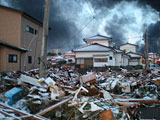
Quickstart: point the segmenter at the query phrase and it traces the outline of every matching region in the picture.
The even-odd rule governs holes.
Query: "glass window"
[[[17,55],[15,54],[9,54],[8,57],[8,62],[13,63],[17,63]]]
[[[36,29],[34,32],[35,35],[38,33]]]
[[[95,58],[94,61],[97,62],[108,62],[108,58]]]
[[[38,57],[38,64],[40,64],[40,57]]]
[[[112,56],[110,56],[109,59],[112,60]]]
[[[31,64],[32,62],[32,56],[28,56],[28,63]]]
[[[130,59],[130,62],[137,62],[139,60],[137,59]]]
[[[26,31],[29,32],[29,26],[26,26]]]
[[[33,34],[37,34],[37,30],[36,30],[31,27],[27,25],[26,27],[26,31],[29,32]]]
[[[84,64],[84,59],[82,58],[78,58],[77,60],[77,64]]]

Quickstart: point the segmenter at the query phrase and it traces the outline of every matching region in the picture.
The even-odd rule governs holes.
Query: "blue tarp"
[[[5,95],[9,100],[6,102],[10,105],[11,105],[15,103],[20,97],[20,93],[22,92],[22,89],[15,87],[5,93]]]

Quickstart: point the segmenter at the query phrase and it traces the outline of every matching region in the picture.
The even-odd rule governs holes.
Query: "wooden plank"
[[[42,111],[36,114],[39,115],[43,115],[48,112],[54,109],[67,102],[73,98],[74,97],[70,97],[62,101],[57,103],[58,104],[54,104],[54,105],[50,107],[45,109]]]
[[[41,116],[31,114],[23,112],[23,111],[17,109],[10,106],[3,104],[5,103],[0,102],[0,106],[1,106],[8,109],[12,110],[16,113],[20,113],[18,114],[26,116],[32,116],[30,117],[34,119],[32,120],[44,120],[48,119]]]
[[[0,109],[0,113],[4,114],[5,116],[14,118],[16,120],[22,120],[20,118],[10,114],[1,110]]]

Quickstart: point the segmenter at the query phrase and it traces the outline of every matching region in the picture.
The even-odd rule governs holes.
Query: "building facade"
[[[30,69],[39,67],[40,60],[40,56],[42,39],[42,23],[35,19],[29,15],[21,11],[6,7],[2,6],[0,6],[0,71],[12,71],[16,70],[21,71],[28,70]]]
[[[99,35],[95,35],[97,36],[94,36],[87,38],[84,39],[85,41],[88,45],[80,47],[81,48],[75,49],[73,50],[76,56],[75,55],[76,61],[76,65],[80,67],[80,68],[95,67],[115,66],[127,66],[128,64],[129,56],[122,51],[122,50],[114,48],[113,45],[114,45],[111,38],[105,36]]]
[[[129,65],[131,66],[142,65],[142,55],[137,53],[137,48],[138,46],[134,44],[128,43],[126,43],[121,45],[120,44],[119,49],[124,50],[126,54],[130,56],[130,58],[128,64]]]

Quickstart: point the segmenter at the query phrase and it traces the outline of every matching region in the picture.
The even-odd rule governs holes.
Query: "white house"
[[[131,56],[130,57],[128,66],[129,65],[134,66],[138,65],[142,65],[142,55],[137,53],[137,48],[138,46],[134,44],[128,43],[126,43],[119,46],[120,49],[125,51],[127,55]]]
[[[129,65],[134,66],[138,65],[142,65],[142,55],[137,53],[130,52],[126,53],[130,56],[129,63]]]
[[[94,43],[98,43],[102,45],[107,46],[113,47],[114,43],[112,42],[112,38],[106,36],[98,35],[100,34],[94,36],[86,38],[83,39],[85,43],[86,42],[89,46],[90,45]]]
[[[138,51],[136,50],[138,46],[134,44],[128,43],[126,43],[121,45],[118,47],[122,50],[125,50],[126,54],[127,52],[131,52],[136,53]]]
[[[113,66],[127,66],[129,62],[129,55],[125,54],[123,50],[117,49],[113,47],[114,45],[111,38],[105,36],[99,35],[95,35],[97,36],[88,37],[90,38],[85,38],[84,40],[88,45],[73,50],[75,54],[76,61],[76,65],[79,65],[85,67],[96,67]]]

